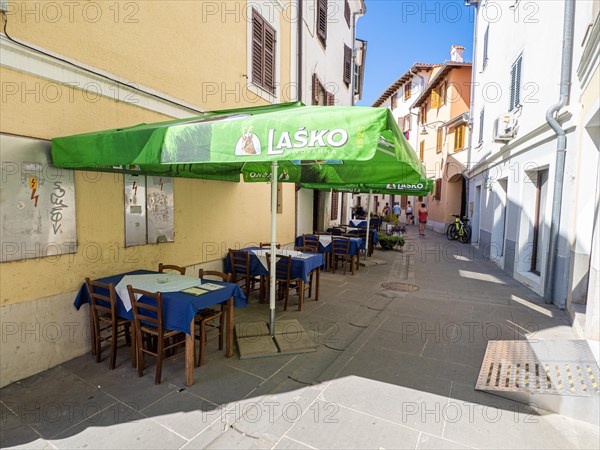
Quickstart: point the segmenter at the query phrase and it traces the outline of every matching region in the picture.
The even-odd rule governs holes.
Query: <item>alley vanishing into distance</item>
[[[2,389],[2,447],[17,445],[33,448],[75,448],[91,443],[97,448],[595,448],[600,438],[597,426],[474,390],[488,340],[537,340],[576,339],[566,315],[497,268],[471,246],[451,242],[431,231],[425,238],[417,238],[417,227],[409,227],[404,251],[376,251],[373,257],[386,263],[359,268],[356,276],[326,273],[322,274],[321,301],[307,299],[303,313],[296,312],[294,302],[285,314],[279,307],[278,320],[298,320],[319,345],[316,352],[254,359],[227,358],[211,343],[207,364],[199,369],[197,383],[190,387],[183,386],[183,358],[166,361],[161,385],[153,385],[153,362],[143,378],[136,377],[125,352],[121,350],[117,368],[109,371],[88,354]],[[248,308],[236,310],[236,323],[267,321],[268,308],[252,297]],[[417,290],[400,292],[409,284]]]

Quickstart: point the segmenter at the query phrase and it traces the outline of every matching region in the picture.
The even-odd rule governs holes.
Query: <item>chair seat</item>
[[[112,323],[112,319],[110,315],[98,315],[98,319],[103,322]],[[130,320],[119,317],[118,318],[117,316],[116,321],[118,325],[125,324],[131,322]]]
[[[196,313],[195,322],[197,323],[201,321],[213,320],[221,316],[222,312],[217,310],[209,309],[202,309]]]
[[[158,329],[154,327],[145,325],[141,325],[141,330],[146,333],[158,336]],[[164,334],[163,335],[164,338],[171,337],[177,334],[181,333],[181,331],[171,330],[165,330]]]

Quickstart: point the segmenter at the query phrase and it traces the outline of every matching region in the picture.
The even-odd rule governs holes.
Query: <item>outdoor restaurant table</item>
[[[319,252],[324,253],[332,253],[332,238],[348,238],[346,237],[339,236],[321,235],[316,235],[319,239]],[[356,237],[350,237],[350,246],[349,255],[358,255],[360,249],[365,249],[365,242],[360,238]],[[295,244],[299,247],[303,245],[303,236],[296,236]]]
[[[319,253],[303,253],[286,249],[276,250],[276,254],[286,255],[289,254],[292,258],[291,279],[299,278],[302,283],[308,283],[311,272],[316,270],[316,287],[315,300],[319,299],[319,288],[320,268],[325,266],[324,256]],[[268,276],[268,272],[266,258],[266,253],[270,253],[270,249],[257,247],[247,247],[239,250],[250,254],[250,275],[255,275]],[[231,273],[231,263],[229,258],[226,258],[225,269],[226,273]]]
[[[366,227],[332,227],[327,229],[327,232],[333,232],[334,229],[349,234],[355,233],[356,235],[362,229],[363,231]],[[371,227],[370,232],[372,236],[372,243],[375,244],[378,242],[378,233],[376,229],[372,228]]]
[[[185,349],[186,357],[185,379],[188,386],[194,384],[194,357],[195,353],[194,324],[195,315],[199,310],[222,303],[227,302],[227,323],[226,346],[226,356],[231,357],[233,353],[233,307],[247,307],[247,301],[244,294],[237,284],[206,280],[211,283],[223,285],[223,288],[197,296],[180,292],[162,292],[163,308],[163,321],[165,329],[180,331],[186,333],[186,345]],[[156,271],[137,270],[131,272],[119,274],[95,280],[102,283],[118,285],[122,278],[129,275],[141,275],[160,274]],[[121,298],[117,293],[117,316],[129,320],[133,320],[133,309],[127,307]],[[73,304],[78,310],[84,304],[90,301],[87,288],[85,282],[81,287]],[[198,279],[199,287],[202,280]],[[108,292],[102,293],[108,296]]]
[[[354,227],[366,227],[367,223],[367,220],[359,219],[351,219],[349,222],[350,225]]]

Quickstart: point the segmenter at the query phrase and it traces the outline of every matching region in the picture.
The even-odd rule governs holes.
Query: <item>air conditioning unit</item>
[[[517,132],[517,127],[518,123],[517,118],[514,113],[505,113],[496,118],[494,122],[494,132],[493,134],[495,142],[508,142],[516,136]]]

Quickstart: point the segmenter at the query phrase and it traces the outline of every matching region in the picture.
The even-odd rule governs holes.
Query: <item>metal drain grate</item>
[[[411,292],[419,290],[419,288],[417,285],[409,283],[393,282],[386,282],[381,284],[381,287],[385,289],[396,291],[405,292]]]
[[[542,341],[538,342],[518,341],[489,341],[475,389],[486,391],[525,392],[540,394],[590,396],[598,396],[600,392],[598,381],[600,375],[598,366],[590,351],[586,341]]]

